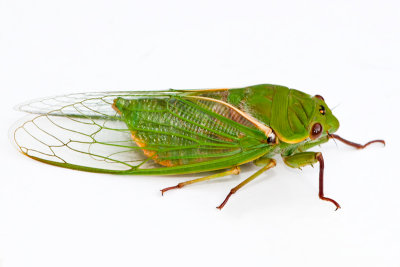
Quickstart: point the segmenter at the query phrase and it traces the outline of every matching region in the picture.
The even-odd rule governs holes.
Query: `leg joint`
[[[240,173],[240,167],[239,166],[235,166],[232,170],[232,174],[237,175]]]

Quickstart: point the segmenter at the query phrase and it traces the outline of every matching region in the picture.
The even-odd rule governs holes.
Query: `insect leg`
[[[216,208],[221,209],[225,206],[225,205],[231,196],[234,194],[241,188],[248,183],[253,180],[261,174],[271,168],[275,166],[276,166],[276,162],[274,159],[264,158],[254,163],[257,165],[263,164],[264,166],[259,170],[255,173],[243,181],[235,187],[231,189],[229,193],[226,197],[224,201]]]
[[[323,200],[331,202],[336,206],[336,210],[340,208],[340,205],[334,200],[330,198],[325,197],[324,194],[323,190],[324,188],[323,184],[324,180],[324,162],[323,158],[322,153],[318,152],[302,152],[304,153],[299,153],[289,156],[283,158],[285,163],[289,166],[293,168],[299,168],[307,165],[311,165],[314,163],[319,162],[320,167],[319,174],[319,198]]]
[[[229,175],[234,174],[236,175],[240,173],[240,168],[237,166],[235,166],[235,167],[231,169],[224,172],[219,173],[204,177],[192,180],[187,181],[180,183],[175,186],[165,188],[161,190],[162,195],[167,191],[171,190],[172,189],[178,189],[183,187],[187,185],[195,183],[209,180],[225,176]]]
[[[338,140],[348,145],[356,148],[357,149],[363,149],[369,145],[373,143],[381,143],[385,145],[385,141],[383,140],[374,140],[370,141],[363,145],[356,143],[352,142],[341,137],[335,134],[329,134],[329,136],[330,138]]]
[[[314,141],[305,142],[305,143],[301,145],[297,148],[297,152],[304,152],[313,147],[316,146],[320,145],[329,141],[329,137],[327,136],[323,137],[322,137]]]

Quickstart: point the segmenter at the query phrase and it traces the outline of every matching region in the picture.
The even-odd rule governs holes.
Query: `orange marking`
[[[117,99],[114,99],[112,106],[113,109],[120,115],[122,115],[122,112],[117,108],[115,104]]]
[[[177,165],[170,160],[162,160],[164,161],[159,160],[158,155],[157,157],[157,152],[152,150],[144,149],[146,147],[146,143],[143,140],[136,136],[136,133],[132,131],[132,138],[136,143],[139,147],[141,147],[143,152],[147,157],[152,158],[155,162],[159,164],[168,167],[172,167]]]
[[[145,155],[146,156],[153,159],[155,162],[161,165],[168,167],[177,166],[170,160],[165,160],[161,161],[158,159],[157,152],[152,150],[144,149],[146,147],[146,143],[143,140],[136,136],[136,132],[132,131],[131,130],[131,134],[132,138],[138,146],[142,148],[141,150],[142,150]],[[113,104],[112,107],[119,115],[122,115],[122,112],[115,106],[116,99],[115,99]]]

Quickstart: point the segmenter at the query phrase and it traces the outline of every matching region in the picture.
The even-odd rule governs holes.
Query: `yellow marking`
[[[260,122],[256,119],[250,115],[242,111],[230,104],[223,101],[211,98],[199,96],[187,96],[188,98],[192,98],[210,101],[218,103],[226,106],[232,109],[238,113],[250,122],[265,134],[267,137],[273,132],[271,128],[267,126]]]
[[[276,134],[280,140],[286,143],[293,144],[299,143],[307,139],[308,137],[308,136],[292,140],[287,139],[282,136],[278,133],[276,131],[275,135]]]
[[[207,92],[222,91],[227,91],[232,88],[216,88],[212,89],[193,89],[183,90],[179,90],[177,91],[193,92]]]

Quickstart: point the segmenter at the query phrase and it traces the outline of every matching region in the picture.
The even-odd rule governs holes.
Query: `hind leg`
[[[255,163],[257,165],[263,165],[263,167],[255,173],[243,181],[235,187],[231,189],[229,193],[226,197],[224,201],[216,208],[221,209],[225,206],[225,205],[231,196],[234,194],[241,188],[248,183],[256,178],[261,174],[271,168],[276,166],[276,161],[273,159],[265,158],[261,158],[263,159],[256,160]]]
[[[199,182],[210,180],[234,174],[235,175],[239,174],[240,172],[240,168],[237,166],[236,166],[231,169],[224,172],[219,173],[204,177],[195,179],[180,183],[175,186],[165,188],[161,190],[162,195],[167,191],[174,189],[179,189],[187,185]]]

